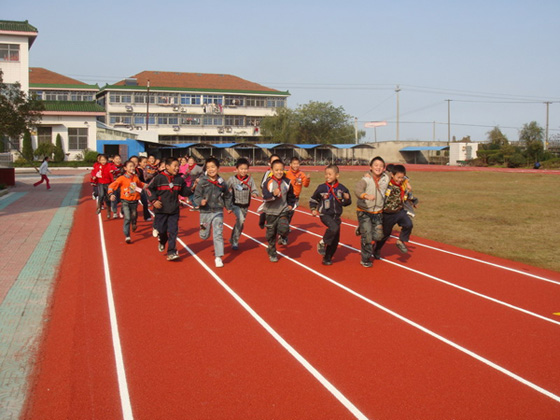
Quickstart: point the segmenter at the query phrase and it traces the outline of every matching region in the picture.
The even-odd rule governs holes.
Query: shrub
[[[526,164],[526,160],[524,156],[520,153],[514,153],[509,159],[506,165],[510,168],[517,168],[525,165]]]
[[[25,132],[23,139],[22,151],[21,153],[26,160],[32,161],[33,159],[34,152],[32,146],[31,135],[29,132]]]
[[[63,162],[65,157],[62,145],[62,139],[60,134],[57,134],[56,141],[56,143],[53,157],[55,162]]]
[[[86,149],[85,151],[84,149],[84,161],[87,163],[95,163],[97,160],[98,153],[99,152]]]
[[[547,169],[556,169],[560,168],[560,158],[553,158],[540,163],[542,164],[542,168]]]
[[[40,158],[43,157],[47,157],[52,158],[53,153],[55,152],[56,146],[51,143],[41,143],[34,152],[35,156]]]

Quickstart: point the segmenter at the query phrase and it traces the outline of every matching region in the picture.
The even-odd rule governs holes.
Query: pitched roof
[[[276,94],[289,94],[256,83],[245,80],[236,76],[223,74],[192,73],[176,72],[150,71],[144,71],[135,75],[129,79],[137,79],[137,86],[130,86],[126,84],[126,80],[119,81],[113,86],[125,86],[128,88],[146,87],[149,79],[150,85],[150,89],[155,88],[175,90],[194,90],[240,92],[254,92]]]
[[[37,67],[29,67],[29,82],[31,87],[45,87],[62,88],[64,87],[69,88],[94,89],[98,90],[98,85],[88,85],[83,82],[71,78],[46,69]]]
[[[38,32],[37,28],[31,25],[27,20],[23,21],[16,21],[0,20],[0,33],[6,33],[11,34],[20,32],[28,35],[29,39],[29,46],[31,46],[37,36]]]

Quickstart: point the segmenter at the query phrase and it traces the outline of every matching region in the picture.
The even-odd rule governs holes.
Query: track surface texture
[[[95,214],[95,206],[85,185],[62,261],[25,418],[34,419],[512,419],[560,419],[560,315],[560,274],[413,237],[407,255],[400,254],[392,237],[371,269],[360,266],[359,238],[354,235],[354,222],[344,221],[340,244],[332,266],[323,266],[315,246],[326,228],[304,208],[294,214],[288,246],[279,246],[280,262],[270,263],[263,245],[265,232],[257,226],[257,200],[251,205],[238,251],[233,251],[227,242],[235,219],[226,213],[224,220],[225,255],[223,268],[215,268],[212,241],[199,239],[199,214],[184,207],[181,212],[178,247],[181,259],[169,263],[157,247],[150,223],[140,219],[132,244],[125,244],[121,220],[108,220]]]

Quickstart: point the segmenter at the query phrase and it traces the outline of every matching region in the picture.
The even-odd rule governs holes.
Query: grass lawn
[[[541,174],[486,172],[409,172],[415,195],[420,201],[414,221],[413,235],[472,250],[560,272],[560,259],[558,255],[560,248],[560,195],[558,191],[559,175]],[[309,172],[303,167],[304,172],[311,174],[311,186],[303,190],[300,205],[308,208],[308,200],[318,184],[324,182],[323,172]],[[363,172],[342,172],[339,180],[352,192]],[[356,221],[355,203],[345,209],[343,216]],[[252,171],[254,178],[259,183],[263,173]],[[225,173],[223,178],[228,178],[231,174]]]

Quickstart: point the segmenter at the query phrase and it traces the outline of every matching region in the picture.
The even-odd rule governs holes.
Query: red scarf
[[[400,197],[402,201],[404,201],[405,191],[404,185],[401,182],[400,184],[391,179],[389,184],[398,187],[400,190]]]
[[[244,178],[240,178],[239,175],[236,175],[236,177],[241,183],[245,185],[250,189],[249,182],[250,178],[247,174]]]
[[[335,199],[337,201],[340,203],[342,201],[340,201],[335,193],[335,190],[339,185],[338,181],[334,181],[336,182],[332,185],[327,182],[325,183],[327,186],[329,190],[329,194],[333,194],[332,195]]]

